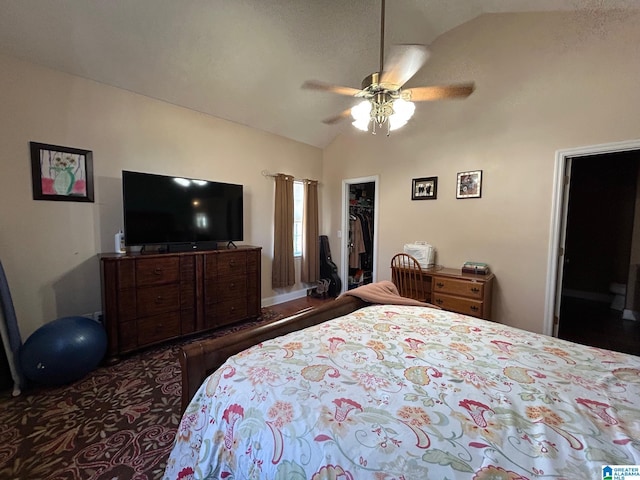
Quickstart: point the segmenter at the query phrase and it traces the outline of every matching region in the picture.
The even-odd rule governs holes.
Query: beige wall
[[[390,279],[389,260],[408,241],[425,240],[436,246],[438,263],[456,268],[466,260],[488,262],[497,278],[494,300],[494,319],[521,328],[543,332],[550,232],[554,164],[557,150],[640,138],[640,61],[640,16],[614,13],[607,15],[564,14],[508,14],[484,15],[444,35],[431,45],[432,55],[426,67],[406,86],[441,84],[474,80],[477,89],[469,99],[417,105],[415,117],[406,127],[390,136],[349,133],[338,138],[323,152],[324,230],[329,232],[334,261],[343,253],[337,232],[340,228],[341,179],[380,174],[378,279]],[[456,172],[483,169],[482,199],[455,199]],[[433,201],[410,201],[411,178],[438,176],[438,199]]]
[[[640,138],[640,88],[640,16],[614,13],[605,17],[582,14],[516,14],[484,15],[446,34],[433,43],[430,62],[407,86],[474,80],[478,89],[468,100],[419,104],[413,121],[390,137],[354,133],[349,126],[325,151],[124,91],[0,56],[0,166],[0,256],[9,280],[23,338],[52,318],[100,310],[100,297],[97,252],[113,250],[113,233],[122,226],[120,170],[128,169],[206,178],[245,184],[246,194],[245,243],[263,246],[263,301],[287,297],[287,291],[270,291],[270,272],[273,182],[261,176],[262,169],[321,179],[321,234],[329,234],[334,262],[340,264],[341,179],[380,175],[378,279],[389,279],[389,258],[407,242],[424,238],[437,248],[439,264],[458,266],[465,260],[487,261],[497,276],[493,315],[498,321],[540,332],[543,325],[555,152],[562,149]],[[96,203],[32,201],[28,141],[65,145],[93,150]],[[483,169],[484,181],[482,199],[455,200],[456,172]],[[439,177],[437,201],[410,201],[411,178],[435,176]],[[303,286],[297,285],[289,291],[293,294]]]
[[[121,170],[125,169],[241,183],[245,185],[245,244],[262,245],[262,297],[268,302],[304,288],[301,284],[286,291],[271,291],[271,280],[273,179],[263,177],[260,171],[285,172],[300,178],[321,178],[321,150],[299,143],[118,89],[43,68],[8,57],[0,56],[0,166],[0,256],[9,281],[23,339],[41,325],[56,318],[101,310],[98,253],[114,250],[114,234],[122,225]],[[29,141],[93,150],[95,190],[95,203],[36,201],[32,199]]]

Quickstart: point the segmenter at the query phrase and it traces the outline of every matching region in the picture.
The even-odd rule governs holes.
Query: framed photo
[[[412,200],[418,200],[437,199],[437,177],[425,177],[423,178],[417,178],[413,179],[412,184]]]
[[[475,171],[461,172],[457,174],[457,181],[456,198],[460,199],[469,198],[481,198],[482,178],[482,170],[477,170]]]
[[[38,200],[70,201],[83,202],[94,202],[92,152],[87,150],[39,143],[30,142],[32,173],[33,199]]]

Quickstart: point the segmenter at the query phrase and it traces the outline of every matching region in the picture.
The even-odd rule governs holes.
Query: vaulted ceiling
[[[320,121],[352,106],[351,98],[300,89],[305,80],[313,79],[358,88],[364,77],[379,69],[381,0],[0,0],[0,52],[59,70],[323,148],[340,132],[352,128],[349,123],[327,126]],[[542,11],[587,9],[597,13],[600,8],[640,8],[638,0],[387,0],[385,46],[395,43],[419,43],[428,45],[441,34],[484,13]],[[454,83],[471,79],[450,79]]]

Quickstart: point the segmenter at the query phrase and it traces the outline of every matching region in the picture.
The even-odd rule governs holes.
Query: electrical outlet
[[[81,315],[81,316],[89,318],[95,321],[103,323],[102,322],[102,315],[103,315],[102,311],[94,311],[96,312],[85,313]]]

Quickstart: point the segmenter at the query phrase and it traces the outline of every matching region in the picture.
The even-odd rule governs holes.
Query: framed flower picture
[[[482,170],[475,171],[461,172],[457,174],[457,181],[456,198],[460,199],[469,198],[481,198],[482,180]]]
[[[38,200],[72,201],[81,202],[94,202],[92,152],[87,150],[40,143],[30,142],[32,173],[33,199]]]

